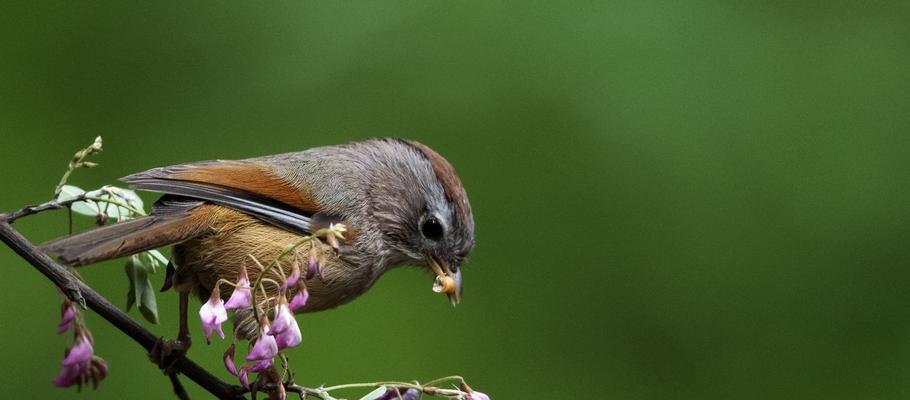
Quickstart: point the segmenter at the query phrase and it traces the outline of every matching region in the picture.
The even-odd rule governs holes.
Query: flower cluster
[[[219,280],[206,303],[198,310],[207,342],[211,343],[212,332],[224,339],[224,334],[220,325],[228,320],[228,310],[254,310],[260,330],[242,364],[239,368],[234,362],[235,346],[233,343],[224,354],[225,369],[238,378],[244,387],[249,388],[249,373],[257,373],[272,370],[274,366],[274,360],[282,350],[300,345],[303,337],[294,315],[305,308],[309,296],[306,281],[323,276],[319,260],[315,237],[320,233],[326,236],[328,244],[337,252],[339,238],[343,238],[340,233],[345,231],[344,226],[339,224],[306,238],[281,255],[269,265],[264,267],[254,258],[260,269],[256,282],[251,282],[247,269],[242,266],[235,282]],[[306,272],[302,271],[296,247],[309,241],[311,246],[307,259]],[[256,293],[266,293],[263,283],[273,283],[277,291],[277,296],[256,299]],[[293,257],[290,272],[286,275],[279,263],[284,256],[289,255],[293,250]],[[233,287],[233,292],[226,302],[221,299],[220,284],[227,284]],[[266,273],[276,266],[278,273],[270,276],[281,276],[277,281],[265,277]],[[260,308],[266,303],[266,310]]]
[[[472,390],[465,382],[463,378],[459,376],[451,376],[432,381],[429,383],[440,383],[455,380],[461,381],[458,389],[441,388],[436,386],[429,385],[421,385],[416,382],[412,383],[394,382],[385,382],[375,390],[363,397],[363,399],[384,400],[419,400],[424,393],[434,397],[439,397],[452,398],[460,400],[490,400],[489,396],[481,392]],[[325,388],[319,388],[325,391],[343,388],[358,387],[367,387],[381,384],[380,383],[363,383],[342,385]]]
[[[53,384],[59,387],[68,387],[76,385],[80,388],[91,381],[94,388],[107,376],[107,362],[102,358],[94,355],[94,339],[79,316],[74,303],[68,299],[65,299],[62,306],[60,323],[58,325],[58,333],[63,334],[73,326],[74,336],[74,341],[72,346],[66,350],[60,374],[54,379]]]

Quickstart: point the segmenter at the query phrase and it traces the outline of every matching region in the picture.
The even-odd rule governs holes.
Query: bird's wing
[[[312,231],[312,216],[320,211],[315,202],[304,194],[293,184],[275,173],[268,167],[254,161],[206,161],[153,169],[121,178],[133,188],[202,200],[249,214],[266,222],[290,231],[306,234]]]

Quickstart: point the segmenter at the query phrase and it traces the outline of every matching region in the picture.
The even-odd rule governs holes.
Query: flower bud
[[[61,315],[61,320],[58,325],[58,334],[62,334],[69,329],[75,319],[76,315],[76,311],[75,304],[71,301],[69,299],[65,298],[62,304]]]
[[[309,253],[307,265],[307,272],[305,277],[306,281],[311,279],[318,273],[322,279],[321,270],[317,256],[317,250],[314,248],[312,248]]]
[[[210,298],[200,309],[199,314],[205,334],[207,343],[211,343],[211,336],[212,332],[217,333],[220,338],[224,339],[224,334],[221,328],[221,324],[227,321],[228,318],[224,303],[220,296],[220,289],[216,286],[212,292]]]

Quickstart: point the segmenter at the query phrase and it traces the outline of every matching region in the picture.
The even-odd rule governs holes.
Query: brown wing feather
[[[306,213],[313,214],[319,212],[321,208],[311,199],[307,197],[293,185],[272,172],[268,167],[250,161],[205,161],[166,167],[156,168],[122,178],[124,182],[131,183],[152,180],[157,180],[193,182],[208,185],[214,185],[233,189],[271,199],[288,205]]]
[[[153,191],[203,200],[249,214],[276,226],[298,233],[310,233],[310,217],[320,211],[319,207],[293,185],[272,172],[269,168],[251,161],[206,161],[202,162],[153,169],[125,177],[121,180],[138,189]]]
[[[267,167],[251,162],[229,161],[214,162],[201,165],[190,164],[171,168],[172,172],[166,179],[189,181],[222,186],[240,190],[276,200],[311,214],[319,212],[320,208],[309,198],[302,196],[300,191],[291,184],[273,173]]]

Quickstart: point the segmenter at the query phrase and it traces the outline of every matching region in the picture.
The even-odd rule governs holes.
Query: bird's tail
[[[126,256],[184,241],[199,235],[206,225],[199,223],[199,214],[192,211],[200,202],[189,208],[185,202],[181,208],[164,204],[161,208],[156,203],[156,210],[150,215],[51,240],[39,246],[41,250],[51,255],[58,256],[60,261],[71,266],[79,266]],[[156,213],[160,209],[165,212]]]

